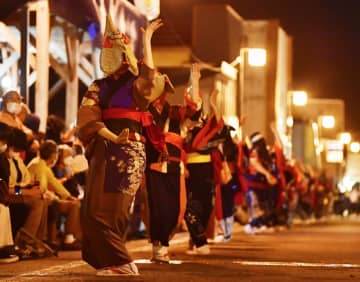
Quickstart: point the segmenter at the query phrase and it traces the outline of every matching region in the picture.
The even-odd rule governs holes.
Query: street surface
[[[279,232],[257,235],[248,235],[244,234],[240,225],[235,225],[235,232],[231,242],[211,244],[211,255],[207,256],[185,255],[188,237],[187,233],[180,233],[176,235],[170,248],[171,264],[153,264],[148,261],[151,255],[151,247],[146,240],[136,240],[129,242],[128,246],[137,262],[141,275],[136,277],[97,277],[94,270],[83,261],[82,262],[80,252],[61,252],[57,258],[23,261],[11,264],[0,265],[0,281],[163,281],[170,282],[234,281],[360,281],[360,218],[348,219],[333,218],[322,222],[316,222],[309,224],[297,224],[292,229]]]

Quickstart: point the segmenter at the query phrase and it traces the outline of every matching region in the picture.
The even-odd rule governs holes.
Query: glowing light
[[[320,118],[321,122],[321,126],[324,128],[329,129],[334,128],[335,124],[335,117],[331,115],[324,115],[326,116],[321,116]]]
[[[286,125],[289,127],[293,127],[294,121],[293,122],[293,118],[294,117],[291,116],[287,117],[286,121]]]
[[[257,48],[249,48],[248,51],[248,62],[250,66],[257,67],[261,67],[265,65],[266,63],[266,51],[265,49]]]
[[[7,89],[11,88],[12,85],[12,81],[10,77],[6,75],[1,79],[1,84],[2,88]]]
[[[343,144],[350,144],[351,140],[351,134],[347,132],[342,132],[344,133],[340,133],[340,139]]]
[[[296,106],[305,106],[307,103],[308,97],[307,92],[303,91],[293,91],[292,94],[292,103]]]
[[[330,163],[341,163],[343,160],[343,146],[342,142],[335,140],[331,140],[326,142],[326,161]]]
[[[317,132],[318,130],[318,124],[315,122],[313,122],[312,125],[313,130]]]
[[[150,21],[156,18],[160,15],[160,0],[135,0],[134,3],[137,8],[143,13],[144,13],[149,21]]]
[[[358,142],[352,142],[350,145],[350,151],[354,153],[359,153],[360,151],[360,143]]]

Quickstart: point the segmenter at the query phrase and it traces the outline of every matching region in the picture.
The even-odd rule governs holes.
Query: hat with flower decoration
[[[137,60],[135,56],[131,46],[130,41],[126,34],[120,32],[119,29],[115,28],[114,24],[109,14],[108,14],[106,18],[106,25],[105,29],[103,45],[101,50],[100,59],[100,66],[102,71],[107,74],[112,74],[116,72],[123,64],[127,64],[130,72],[136,76],[139,74]]]

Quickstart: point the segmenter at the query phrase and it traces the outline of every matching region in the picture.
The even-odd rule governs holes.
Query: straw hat
[[[168,76],[165,74],[156,73],[154,79],[153,83],[153,87],[149,96],[146,96],[147,100],[151,102],[155,100],[160,97],[163,93],[175,93],[175,89]]]
[[[125,34],[120,32],[115,26],[109,14],[108,14],[106,18],[106,24],[104,36],[104,40],[100,56],[100,66],[102,71],[107,74],[112,74],[116,72],[122,65],[125,58],[129,71],[136,76],[140,73],[139,72],[137,64],[137,60],[131,47],[129,38]]]

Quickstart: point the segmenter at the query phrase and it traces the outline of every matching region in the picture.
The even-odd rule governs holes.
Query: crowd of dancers
[[[119,31],[108,16],[100,60],[101,69],[107,76],[92,83],[82,99],[76,127],[65,135],[63,123],[49,117],[46,135],[38,134],[38,120],[29,111],[21,120],[21,96],[13,90],[4,96],[0,121],[1,196],[0,213],[1,228],[0,255],[5,262],[15,261],[19,255],[23,258],[53,254],[55,249],[81,249],[83,259],[96,269],[98,275],[139,275],[138,270],[126,248],[125,243],[136,195],[144,199],[146,210],[142,218],[152,247],[152,262],[169,263],[169,245],[174,234],[183,228],[189,232],[188,255],[210,255],[209,239],[214,240],[220,233],[223,243],[231,240],[233,226],[237,220],[244,225],[244,231],[249,234],[277,231],[290,226],[295,215],[305,220],[314,216],[319,218],[331,211],[333,185],[330,178],[302,165],[298,160],[285,160],[281,140],[274,124],[270,124],[276,142],[270,146],[259,131],[249,135],[225,123],[223,115],[217,104],[218,90],[203,94],[200,88],[201,72],[198,64],[193,64],[190,71],[190,82],[181,105],[170,104],[167,97],[176,91],[169,77],[156,70],[152,57],[151,40],[153,33],[162,25],[161,20],[152,21],[142,32],[144,50],[141,62],[136,59],[131,49],[130,39]],[[27,213],[23,222],[17,227],[15,245],[12,238],[10,211],[17,215],[16,204],[26,207]],[[246,118],[240,118],[239,129],[243,126]],[[59,243],[59,232],[63,235]]]

